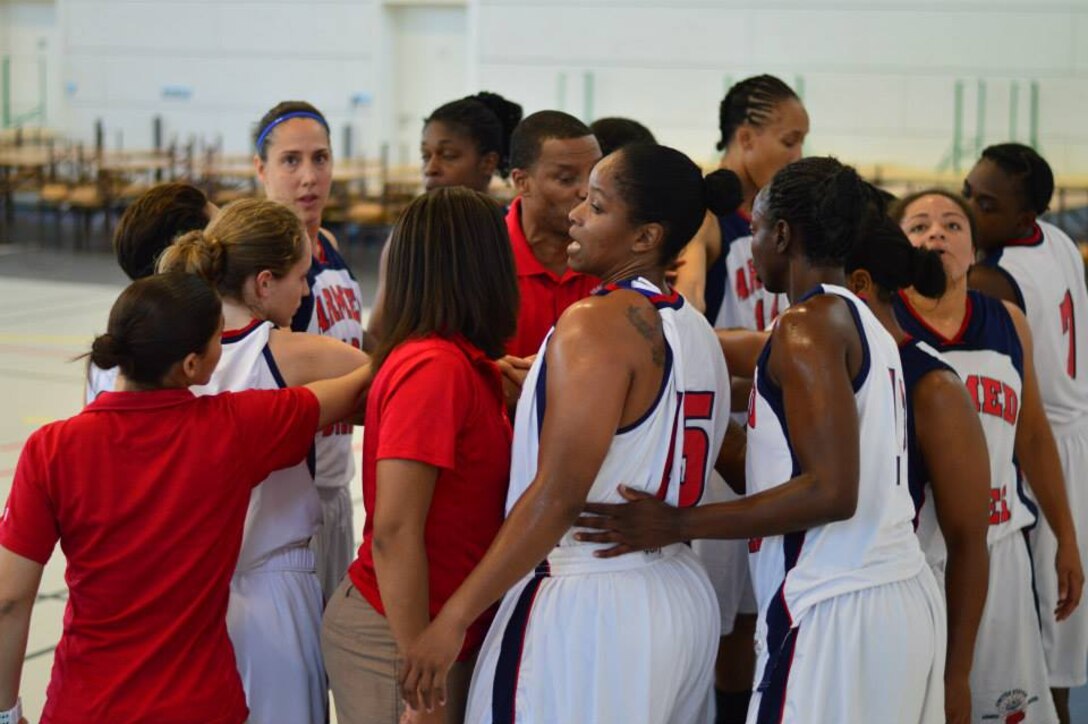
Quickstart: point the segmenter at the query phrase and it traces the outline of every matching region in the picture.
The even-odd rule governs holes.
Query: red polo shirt
[[[237,561],[251,490],[274,470],[299,463],[310,449],[318,420],[318,402],[309,390],[297,388],[196,397],[185,389],[103,393],[77,416],[42,427],[25,442],[0,527],[0,545],[21,556],[45,565],[59,539],[66,558],[69,596],[42,717],[42,722],[243,722],[249,713],[225,622],[231,576]]]
[[[348,570],[354,585],[378,613],[386,614],[373,564],[372,546],[378,460],[395,459],[418,461],[439,469],[424,532],[428,566],[430,615],[432,619],[480,561],[502,524],[510,467],[512,431],[506,412],[500,372],[494,362],[463,338],[446,339],[434,336],[404,342],[392,351],[379,370],[368,393],[362,469],[366,518],[358,557]],[[464,658],[481,644],[491,619],[491,611],[469,626],[460,658]]]
[[[520,302],[517,331],[514,337],[507,345],[507,353],[520,357],[526,357],[537,353],[545,337],[565,310],[573,303],[587,296],[601,282],[595,277],[579,273],[567,268],[560,277],[541,264],[534,255],[522,228],[521,217],[521,196],[512,201],[506,216],[506,220],[514,256],[520,295]]]

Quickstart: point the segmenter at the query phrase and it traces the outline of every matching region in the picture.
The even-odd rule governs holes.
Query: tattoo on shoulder
[[[627,319],[642,337],[646,339],[651,348],[651,357],[655,366],[660,367],[664,366],[665,358],[664,338],[661,327],[661,320],[657,313],[653,311],[651,319],[646,315],[646,310],[632,304],[627,311]]]

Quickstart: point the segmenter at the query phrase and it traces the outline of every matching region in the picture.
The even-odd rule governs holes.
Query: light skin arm
[[[415,461],[390,459],[377,461],[377,483],[372,544],[375,571],[386,615],[399,650],[402,655],[430,622],[429,605],[429,567],[424,540],[425,525],[438,473],[437,467]]]
[[[947,547],[945,583],[948,614],[948,644],[945,669],[946,721],[952,724],[970,724],[971,704],[969,680],[977,631],[987,594],[989,559],[986,537],[989,525],[990,466],[985,437],[975,409],[961,380],[952,372],[941,370],[926,375],[915,387],[912,397],[916,436],[932,485],[937,519]],[[948,445],[947,440],[956,440],[955,446]]]
[[[348,374],[340,377],[316,381],[305,385],[317,398],[320,409],[318,430],[353,416],[361,417],[365,409],[366,394],[372,381],[373,375],[370,364],[366,363]]]
[[[706,307],[705,298],[706,274],[707,268],[717,258],[718,252],[711,253],[715,247],[720,253],[720,228],[715,217],[708,211],[702,225],[692,240],[684,247],[679,256],[680,265],[677,269],[673,287],[680,293],[700,312],[705,312]],[[715,245],[715,235],[717,240]]]
[[[21,675],[27,644],[32,610],[40,583],[44,566],[0,546],[0,711],[6,711],[15,705],[18,696]]]
[[[364,336],[364,351],[372,354],[380,341],[384,312],[384,291],[390,240],[386,239],[380,254],[376,289],[367,323],[366,332]]]
[[[596,553],[604,558],[635,550],[642,550],[694,539],[738,539],[786,534],[853,517],[857,505],[859,466],[859,426],[847,356],[860,360],[860,342],[845,305],[823,296],[805,302],[805,315],[796,307],[782,317],[773,334],[769,371],[782,387],[787,424],[795,433],[791,439],[802,473],[776,487],[737,501],[677,509],[645,495],[624,489],[624,497],[635,502],[621,505],[589,504],[578,525],[603,530],[597,533],[578,533],[578,540],[616,543],[616,547]]]
[[[1080,601],[1084,580],[1084,575],[1077,544],[1075,528],[1066,493],[1064,478],[1053,435],[1043,407],[1033,364],[1033,341],[1024,314],[1013,303],[1005,302],[1021,341],[1024,371],[1019,423],[1015,443],[1015,453],[1044,516],[1055,535],[1058,544],[1055,564],[1058,572],[1058,605],[1055,611],[1057,621],[1062,621],[1075,610]]]
[[[579,514],[621,419],[634,369],[624,352],[623,331],[607,315],[580,313],[572,315],[569,309],[557,327],[547,350],[547,412],[541,434],[536,477],[511,512],[484,557],[409,652],[402,681],[402,694],[411,706],[431,708],[435,702],[444,702],[446,674],[462,644],[466,627],[545,558]]]
[[[277,329],[271,332],[269,343],[273,356],[287,386],[307,385],[316,393],[320,390],[324,393],[327,386],[314,386],[318,381],[346,378],[332,388],[341,390],[345,397],[322,400],[321,427],[350,418],[356,424],[362,424],[366,391],[372,378],[368,356],[354,347],[337,339],[318,335]],[[365,370],[362,379],[350,376],[356,370]]]

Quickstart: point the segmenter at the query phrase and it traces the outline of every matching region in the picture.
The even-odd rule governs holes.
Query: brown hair
[[[155,271],[156,259],[180,234],[205,227],[209,221],[207,210],[208,200],[204,192],[192,185],[183,183],[166,183],[152,188],[141,195],[125,210],[118,224],[113,240],[113,246],[118,263],[128,276],[134,280],[152,275]]]
[[[158,263],[158,272],[182,271],[204,277],[224,296],[240,300],[246,279],[268,269],[277,277],[281,277],[302,258],[306,236],[300,221],[293,211],[278,203],[263,199],[243,199],[226,206],[205,230],[190,232],[180,237],[162,253]]]
[[[222,316],[220,297],[206,280],[189,274],[173,272],[152,276],[133,282],[120,295],[111,308],[107,333],[95,338],[89,355],[92,362],[101,369],[119,367],[126,379],[141,385],[157,388],[173,366],[191,353],[203,353],[212,339],[218,332]]]
[[[490,196],[462,187],[438,188],[413,200],[395,227],[389,244],[382,340],[372,359],[377,370],[394,347],[407,340],[431,334],[447,337],[461,334],[493,360],[503,356],[506,342],[515,332],[517,322],[518,290],[511,245],[501,209]]]
[[[973,247],[977,247],[977,231],[975,215],[967,201],[960,195],[944,189],[936,188],[930,188],[908,194],[892,203],[889,209],[889,215],[897,224],[901,224],[905,216],[906,210],[913,203],[926,196],[935,195],[944,197],[956,204],[967,218]]]

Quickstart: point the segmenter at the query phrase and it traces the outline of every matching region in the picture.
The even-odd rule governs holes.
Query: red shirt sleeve
[[[375,460],[390,459],[411,460],[451,470],[455,464],[458,438],[472,403],[471,394],[470,363],[459,350],[434,348],[422,351],[398,362],[379,405],[380,434]]]
[[[0,545],[17,554],[43,565],[47,563],[59,537],[59,529],[52,502],[47,492],[48,482],[48,467],[44,462],[42,434],[40,430],[28,439],[20,456],[11,490],[0,521]]]
[[[229,394],[237,432],[241,435],[244,454],[248,460],[256,462],[257,476],[250,484],[255,485],[265,479],[271,472],[298,464],[306,457],[313,443],[321,410],[316,396],[303,386],[278,390],[251,390]]]

